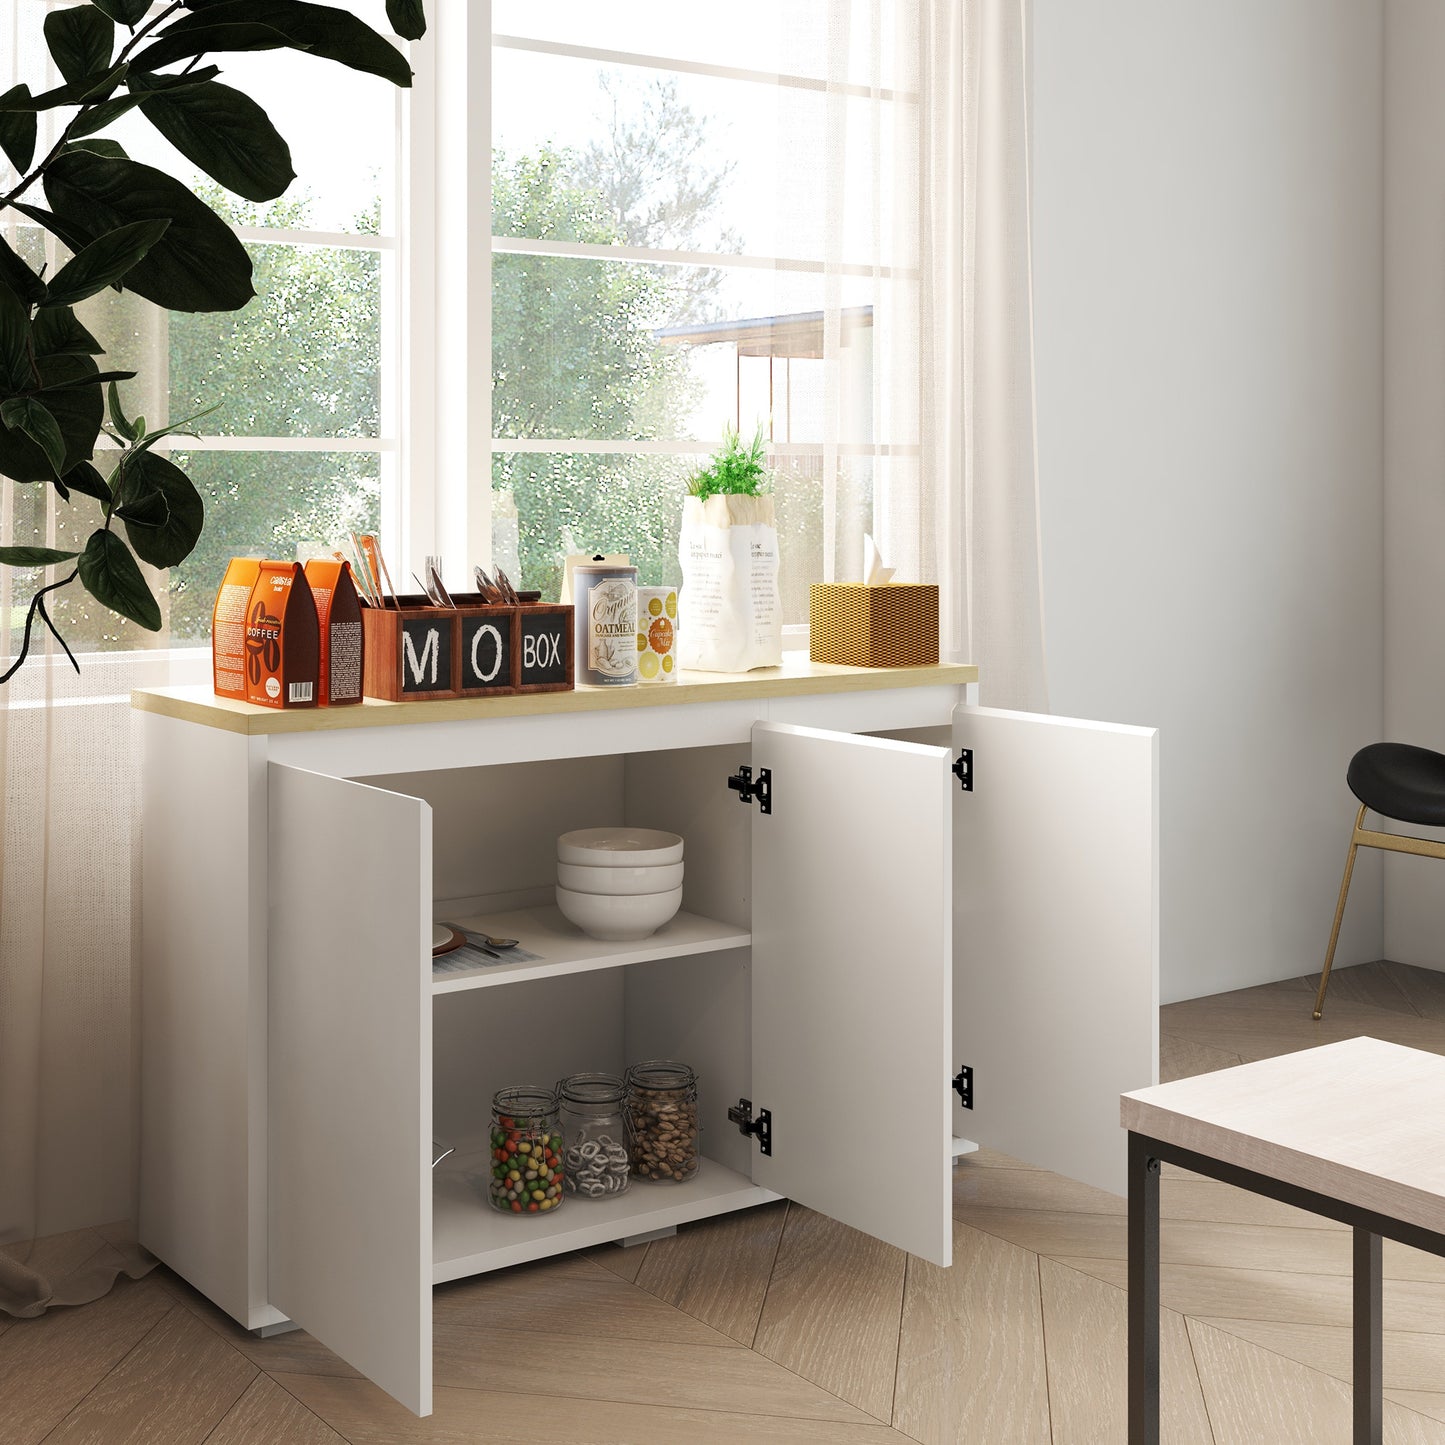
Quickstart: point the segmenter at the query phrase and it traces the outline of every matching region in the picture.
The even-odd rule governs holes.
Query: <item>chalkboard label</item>
[[[571,683],[572,678],[568,675],[567,638],[572,625],[571,611],[529,614],[524,610],[521,617],[521,686]]]
[[[510,690],[512,665],[511,650],[511,617],[505,614],[464,616],[462,623],[461,687],[463,691]]]
[[[401,650],[402,694],[452,692],[452,657],[453,621],[432,616],[402,620]]]

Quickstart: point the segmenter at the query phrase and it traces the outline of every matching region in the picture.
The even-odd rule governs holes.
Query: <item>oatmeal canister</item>
[[[576,567],[573,576],[575,611],[575,668],[577,684],[596,686],[632,685],[638,682],[638,662],[637,567],[600,564],[583,564]]]

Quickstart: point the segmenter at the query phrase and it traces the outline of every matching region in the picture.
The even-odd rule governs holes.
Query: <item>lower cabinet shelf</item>
[[[767,1202],[780,1197],[706,1157],[695,1177],[683,1183],[634,1180],[624,1194],[601,1200],[569,1198],[563,1208],[550,1215],[511,1216],[492,1209],[474,1177],[465,1172],[465,1162],[449,1169],[451,1158],[435,1171],[433,1197],[433,1283],[441,1283],[669,1227]]]

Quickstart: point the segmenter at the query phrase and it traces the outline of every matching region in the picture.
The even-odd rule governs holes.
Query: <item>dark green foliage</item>
[[[151,166],[102,156],[81,148],[57,157],[44,176],[45,193],[57,218],[88,245],[105,232],[132,222],[165,219],[170,222],[167,232],[125,275],[125,286],[158,305],[178,311],[238,310],[254,295],[249,257],[231,230],[184,185]]]
[[[34,109],[29,104],[31,97],[28,86],[20,84],[0,96],[0,147],[17,171],[24,172],[32,163],[37,137],[37,124]]]
[[[183,469],[154,451],[155,442],[189,424],[148,429],[142,417],[126,418],[115,383],[137,374],[98,366],[103,347],[71,308],[114,287],[194,318],[240,311],[254,296],[252,258],[217,211],[163,171],[131,161],[116,142],[96,135],[128,112],[139,110],[172,145],[229,191],[253,201],[271,201],[295,178],[288,144],[250,95],[216,82],[219,66],[198,63],[205,55],[288,48],[407,86],[412,74],[399,48],[344,9],[290,0],[173,0],[152,17],[150,0],[92,0],[47,14],[43,28],[47,48],[65,84],[36,97],[22,84],[0,95],[0,149],[21,178],[0,202],[54,235],[74,254],[49,275],[36,254],[0,239],[0,476],[16,484],[43,484],[14,494],[14,536],[35,535],[39,516],[33,498],[48,488],[73,508],[81,498],[100,504],[99,522],[79,549],[86,522],[62,511],[57,530],[77,537],[76,550],[30,545],[0,547],[0,566],[35,569],[77,559],[75,572],[34,592],[20,654],[0,682],[24,660],[37,616],[62,643],[55,618],[67,615],[63,597],[53,618],[44,597],[78,577],[89,596],[116,614],[153,631],[161,626],[161,611],[136,560],[171,569],[193,554],[206,517],[202,496]],[[427,25],[421,0],[390,0],[387,17],[400,38],[418,38]],[[90,462],[104,422],[107,384],[112,436],[121,449],[109,483]],[[58,142],[37,161],[38,112],[62,111]]]
[[[156,90],[145,98],[145,116],[183,154],[229,191],[255,201],[268,201],[281,195],[295,177],[289,147],[273,126],[263,109],[241,91],[211,81],[196,85],[171,87]]]
[[[109,68],[114,47],[115,29],[113,21],[98,8],[90,4],[82,4],[74,7],[49,13],[43,22],[47,46],[56,65],[70,86],[77,86],[91,77],[104,74]]]

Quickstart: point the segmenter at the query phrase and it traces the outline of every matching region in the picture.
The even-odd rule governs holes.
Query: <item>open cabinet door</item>
[[[752,1015],[752,1107],[770,1113],[771,1155],[755,1155],[754,1182],[941,1266],[951,1263],[950,1167],[951,815],[949,753],[939,748],[761,722],[752,729],[752,767],[768,773],[770,812],[756,809],[752,830],[753,948]]]
[[[1025,1161],[1120,1194],[1125,1193],[1126,1143],[1119,1125],[1119,1094],[1158,1081],[1158,870],[1157,733],[1153,730],[962,706],[954,710],[954,747],[971,753],[971,791],[955,790],[955,943],[954,1046],[957,1064],[972,1069],[973,1110],[956,1109],[955,1132]]]
[[[420,1416],[432,1410],[431,1297],[432,1262],[431,1140],[430,807],[417,799],[275,763],[269,767],[268,1284],[270,1303]]]

